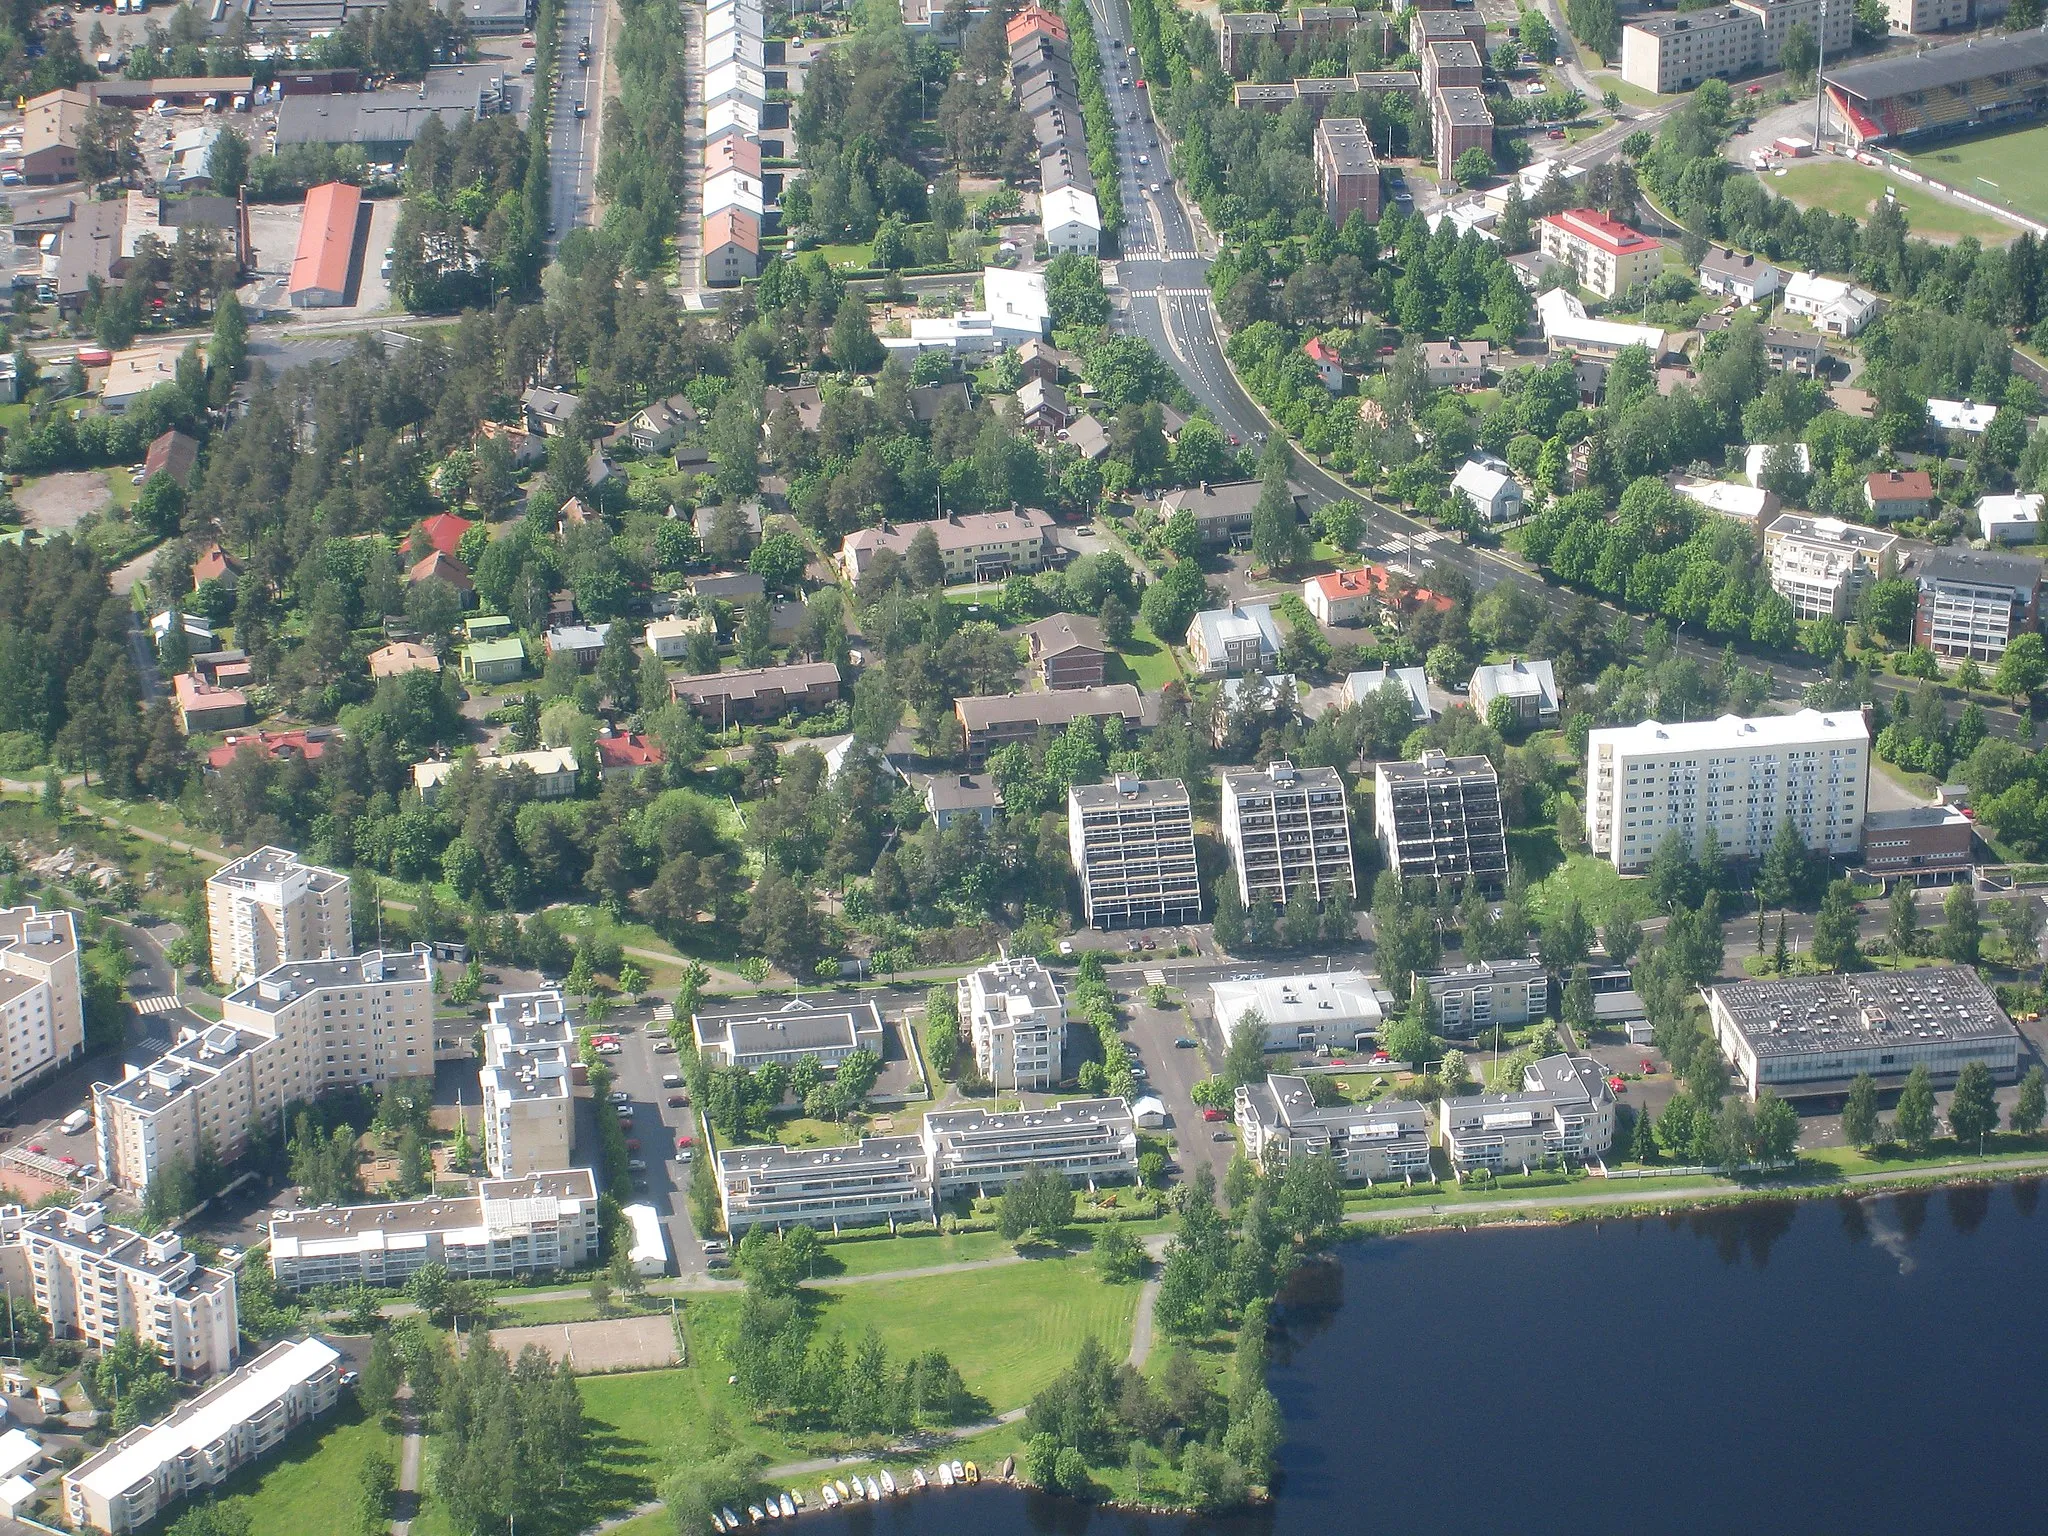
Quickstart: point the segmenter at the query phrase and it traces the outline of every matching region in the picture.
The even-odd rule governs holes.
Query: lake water
[[[1427,1536],[1500,1531],[1742,1536],[2039,1529],[2048,1399],[2048,1219],[2038,1183],[1874,1199],[1756,1204],[1663,1218],[1407,1237],[1348,1244],[1314,1295],[1293,1297],[1271,1379],[1290,1426],[1278,1499],[1271,1511],[1228,1521],[1136,1517],[1000,1487],[942,1493],[803,1521],[802,1529],[865,1536],[1081,1536],[1177,1536],[1195,1527],[1246,1536],[1307,1536],[1384,1531]]]

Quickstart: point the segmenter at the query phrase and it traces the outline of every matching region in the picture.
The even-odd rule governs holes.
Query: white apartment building
[[[692,1022],[698,1048],[709,1062],[756,1070],[774,1061],[789,1069],[806,1057],[815,1058],[823,1069],[832,1071],[857,1049],[885,1055],[885,1031],[879,1010],[870,998],[833,1000],[815,997],[732,1005],[695,1014]]]
[[[265,846],[225,865],[209,878],[207,892],[211,971],[222,985],[237,986],[285,963],[352,952],[350,883],[346,875],[303,863],[294,851]]]
[[[1364,1105],[1316,1106],[1306,1078],[1272,1073],[1261,1083],[1241,1085],[1235,1090],[1234,1119],[1243,1136],[1246,1156],[1273,1175],[1295,1157],[1333,1156],[1341,1177],[1348,1182],[1432,1179],[1428,1112],[1421,1103],[1392,1099]]]
[[[18,1206],[0,1207],[0,1270],[11,1293],[29,1297],[55,1337],[81,1339],[94,1349],[104,1350],[126,1329],[159,1352],[166,1369],[184,1381],[203,1381],[231,1368],[238,1352],[238,1311],[235,1278],[230,1272],[202,1267],[173,1231],[150,1237],[107,1223],[103,1206],[87,1204],[67,1209],[52,1207],[26,1213]]]
[[[300,1426],[331,1411],[338,1401],[342,1355],[326,1342],[312,1338],[280,1343],[159,1422],[130,1431],[62,1476],[65,1516],[75,1528],[122,1534],[148,1525],[181,1497],[221,1485],[236,1471],[272,1451]]]
[[[1032,957],[1006,958],[972,972],[957,983],[957,1013],[971,1040],[978,1070],[1000,1089],[1047,1091],[1055,1087],[1062,1075],[1067,1026],[1066,1008],[1056,983],[1040,962]]]
[[[131,1067],[122,1082],[94,1084],[98,1147],[106,1176],[126,1190],[143,1190],[174,1158],[193,1163],[202,1139],[226,1162],[240,1155],[255,1124],[279,1125],[286,1105],[332,1091],[433,1074],[434,1070],[432,960],[425,944],[404,952],[380,952],[280,965],[225,998],[222,1024],[190,1034],[148,1067]]]
[[[1633,727],[1596,730],[1589,735],[1586,823],[1591,848],[1626,875],[1643,871],[1668,832],[1679,831],[1696,847],[1713,834],[1729,859],[1760,859],[1788,819],[1813,851],[1849,857],[1861,847],[1869,763],[1869,731],[1860,711],[1823,712],[1807,709],[1792,715],[1665,724],[1652,720]]]
[[[1460,890],[1470,881],[1489,893],[1503,889],[1509,872],[1498,773],[1484,756],[1452,757],[1430,748],[1416,762],[1381,762],[1375,766],[1375,831],[1386,852],[1388,867],[1404,879],[1430,879],[1447,882]]]
[[[1377,1036],[1384,1016],[1377,992],[1366,972],[1350,970],[1215,981],[1211,985],[1212,1012],[1226,1041],[1247,1013],[1255,1013],[1265,1026],[1267,1051],[1354,1050]]]
[[[1332,767],[1297,768],[1287,760],[1273,760],[1266,769],[1225,769],[1221,776],[1221,833],[1231,853],[1242,899],[1284,905],[1296,889],[1307,885],[1317,901],[1351,899],[1355,881],[1349,830],[1349,806],[1341,775]]]
[[[1068,808],[1070,857],[1083,891],[1086,922],[1101,929],[1192,922],[1200,919],[1202,896],[1194,845],[1191,800],[1181,780],[1144,781],[1120,775],[1107,784],[1070,787]]]
[[[1457,1174],[1481,1167],[1497,1173],[1541,1166],[1551,1158],[1580,1163],[1605,1154],[1614,1138],[1615,1098],[1600,1064],[1591,1057],[1557,1054],[1527,1066],[1520,1092],[1482,1094],[1440,1101],[1440,1140]]]
[[[84,1054],[84,1026],[76,919],[68,909],[43,912],[28,904],[0,910],[0,1040],[4,1040],[4,1061],[0,1061],[0,1087],[10,1099],[45,1074]]]
[[[1764,532],[1764,549],[1772,588],[1791,602],[1800,620],[1850,617],[1861,589],[1877,578],[1884,555],[1898,543],[1897,534],[1830,519],[1787,512],[1774,519]]]
[[[1548,1011],[1549,979],[1546,967],[1534,957],[1478,961],[1417,975],[1416,982],[1428,988],[1433,1026],[1446,1037],[1475,1037],[1497,1027],[1520,1027],[1543,1017]]]
[[[1708,78],[1732,79],[1754,66],[1762,34],[1761,18],[1743,7],[1728,5],[1671,16],[1650,16],[1622,27],[1622,79],[1641,89],[1666,94],[1689,90]]]
[[[1542,254],[1571,269],[1581,286],[1609,299],[1655,277],[1663,264],[1661,244],[1594,208],[1575,208],[1542,218],[1537,226]]]
[[[486,1164],[493,1177],[501,1180],[570,1167],[573,1141],[572,1065],[576,1039],[558,990],[503,995],[492,1003],[484,1033],[485,1063],[480,1072]]]
[[[271,1268],[281,1288],[295,1292],[326,1284],[398,1288],[427,1263],[443,1263],[455,1278],[502,1280],[578,1269],[596,1261],[601,1243],[599,1201],[593,1172],[576,1167],[481,1181],[478,1195],[292,1212],[269,1223]]]
[[[985,1195],[997,1192],[1033,1169],[1051,1169],[1076,1184],[1093,1188],[1098,1182],[1134,1177],[1139,1149],[1131,1105],[1120,1097],[1063,1101],[1052,1108],[993,1114],[979,1107],[932,1113],[925,1118],[922,1135],[932,1182],[938,1199],[962,1193]]]
[[[1737,7],[1757,17],[1761,27],[1756,62],[1760,68],[1779,69],[1785,43],[1793,26],[1805,26],[1829,58],[1839,58],[1850,46],[1854,21],[1854,6],[1817,0],[1733,0]]]
[[[725,1230],[735,1240],[750,1227],[809,1225],[838,1231],[841,1227],[894,1226],[901,1221],[929,1221],[933,1215],[926,1151],[918,1136],[866,1137],[853,1146],[793,1149],[785,1146],[749,1146],[718,1152],[717,1168]]]

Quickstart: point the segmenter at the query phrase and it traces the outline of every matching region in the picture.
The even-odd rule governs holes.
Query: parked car
[[[1235,1132],[1228,1129],[1220,1129],[1212,1134],[1212,1141],[1222,1142],[1234,1140]]]
[[[1174,1045],[1178,1048],[1187,1049],[1196,1047],[1197,1043],[1192,1037],[1181,1036],[1174,1039]]]
[[[648,1165],[643,1159],[633,1158],[629,1160],[629,1172],[642,1173],[647,1171]]]
[[[632,1100],[629,1093],[623,1090],[615,1090],[610,1095],[610,1101],[615,1105],[626,1105]]]
[[[360,1379],[359,1372],[353,1369],[348,1369],[341,1372],[337,1379],[340,1385],[344,1387],[354,1387]]]
[[[667,1107],[684,1107],[688,1102],[686,1096],[679,1094],[672,1094],[667,1097],[666,1102]]]
[[[1222,1110],[1212,1107],[1205,1107],[1202,1112],[1202,1117],[1205,1121],[1214,1122],[1219,1122],[1225,1119],[1225,1115]]]
[[[674,1054],[676,1047],[672,1041],[662,1040],[656,1042],[653,1047],[653,1051],[657,1054]]]

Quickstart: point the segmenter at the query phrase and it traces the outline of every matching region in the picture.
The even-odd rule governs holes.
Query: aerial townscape
[[[2048,1278],[2036,1213],[2048,1167],[2048,653],[2040,524],[2048,493],[2048,29],[2039,0],[1459,0],[1220,9],[1183,0],[157,0],[51,3],[0,20],[0,195],[13,229],[0,413],[0,1536],[704,1536],[790,1520],[936,1536],[974,1518],[1077,1531],[1103,1506],[1148,1536],[1212,1515],[1301,1529],[1894,1530],[2039,1522],[2027,1466],[2048,1420],[2024,1366],[2048,1337],[2019,1299]],[[1510,1421],[1553,1485],[1411,1474]],[[1504,1416],[1502,1373],[1582,1385],[1549,1414]]]

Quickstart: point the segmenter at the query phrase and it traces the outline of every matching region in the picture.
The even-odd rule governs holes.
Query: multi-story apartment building
[[[754,1226],[866,1227],[932,1219],[933,1209],[925,1147],[918,1136],[865,1137],[853,1146],[795,1149],[784,1146],[751,1146],[719,1151],[716,1162],[726,1232],[735,1239]]]
[[[957,983],[957,1010],[962,1026],[967,1030],[979,1071],[1000,1089],[1049,1091],[1062,1077],[1068,1015],[1057,984],[1041,963],[1032,957],[1004,958],[970,973]]]
[[[222,985],[239,986],[265,972],[286,963],[352,952],[350,883],[346,875],[302,862],[294,851],[265,846],[225,865],[209,878],[207,888],[211,970]]]
[[[1340,46],[1348,47],[1355,32],[1363,28],[1373,36],[1375,52],[1385,57],[1389,29],[1387,13],[1348,6],[1304,6],[1289,15],[1260,11],[1223,13],[1217,18],[1219,62],[1224,72],[1234,79],[1244,79],[1251,71],[1253,58],[1269,40],[1290,60],[1298,54],[1310,55]]]
[[[1428,1112],[1420,1102],[1390,1098],[1367,1105],[1317,1106],[1304,1077],[1269,1073],[1263,1082],[1238,1086],[1235,1092],[1235,1122],[1242,1133],[1246,1155],[1270,1174],[1278,1173],[1293,1157],[1331,1155],[1343,1179],[1352,1182],[1432,1178]]]
[[[1755,65],[1763,32],[1763,22],[1753,11],[1732,4],[1670,16],[1653,15],[1631,22],[1622,28],[1622,79],[1641,89],[1666,94],[1689,90],[1709,78],[1731,79]]]
[[[993,1114],[981,1108],[935,1112],[925,1118],[922,1135],[935,1195],[941,1200],[960,1193],[983,1195],[997,1192],[1033,1169],[1051,1169],[1072,1182],[1093,1187],[1102,1181],[1126,1179],[1136,1175],[1138,1149],[1135,1123],[1129,1102],[1120,1097],[1063,1101],[1052,1108]]]
[[[1483,90],[1472,86],[1446,86],[1432,95],[1437,174],[1441,181],[1450,182],[1457,160],[1468,150],[1476,148],[1492,155],[1494,124]]]
[[[1334,225],[1341,228],[1354,210],[1360,212],[1368,222],[1378,222],[1381,205],[1381,173],[1364,121],[1356,118],[1324,118],[1318,123],[1313,144],[1317,191],[1325,212]]]
[[[926,531],[934,536],[948,583],[1000,579],[1014,572],[1028,574],[1042,570],[1057,548],[1053,535],[1054,521],[1048,513],[1035,508],[1015,508],[999,511],[953,514],[938,520],[910,523],[890,523],[845,535],[837,561],[850,581],[856,580],[883,550],[906,558],[913,540]]]
[[[1830,617],[1844,620],[1853,613],[1859,593],[1878,576],[1884,556],[1899,542],[1896,534],[1826,518],[1786,512],[1773,520],[1764,532],[1764,551],[1772,588],[1791,602],[1800,620]]]
[[[480,1182],[477,1196],[342,1207],[332,1211],[293,1211],[270,1222],[270,1264],[280,1287],[294,1291],[360,1282],[374,1287],[398,1288],[427,1263],[441,1263],[457,1278],[506,1280],[582,1268],[596,1260],[600,1250],[600,1211],[594,1175],[588,1168],[566,1168]]]
[[[1224,675],[1271,670],[1284,643],[1271,603],[1237,603],[1224,608],[1200,611],[1192,619],[1184,638],[1190,657],[1205,675]]]
[[[105,1350],[124,1329],[159,1352],[166,1369],[182,1380],[202,1381],[231,1368],[238,1351],[239,1314],[233,1273],[202,1267],[174,1231],[150,1237],[108,1224],[103,1206],[87,1204],[67,1209],[51,1207],[27,1213],[17,1206],[0,1207],[0,1270],[11,1291],[31,1298],[54,1337],[80,1339],[96,1350]]]
[[[1537,1167],[1553,1158],[1580,1163],[1604,1155],[1614,1138],[1615,1097],[1606,1079],[1606,1069],[1591,1057],[1557,1054],[1527,1066],[1520,1092],[1488,1093],[1440,1101],[1439,1138],[1456,1172],[1482,1168],[1497,1172]]]
[[[187,1036],[147,1068],[132,1069],[122,1082],[94,1085],[98,1148],[106,1177],[128,1190],[144,1189],[173,1159],[193,1163],[203,1142],[224,1162],[239,1156],[254,1125],[277,1126],[286,1105],[340,1089],[379,1088],[390,1080],[430,1075],[434,1072],[432,958],[426,945],[403,952],[372,951],[360,956],[312,960],[279,966],[225,998],[222,1024]]]
[[[1086,922],[1101,929],[1198,921],[1201,913],[1201,888],[1194,846],[1191,802],[1185,785],[1179,780],[1143,781],[1120,775],[1107,784],[1071,787],[1068,806],[1070,857],[1083,891]]]
[[[1727,859],[1761,859],[1785,822],[1791,822],[1810,850],[1848,858],[1861,848],[1869,764],[1869,730],[1860,711],[1824,712],[1808,709],[1787,716],[1739,717],[1675,724],[1647,721],[1635,727],[1596,730],[1589,735],[1586,824],[1591,849],[1626,875],[1645,870],[1665,836],[1676,830],[1696,849],[1713,835]]]
[[[1325,767],[1298,768],[1283,758],[1263,769],[1225,769],[1221,776],[1221,833],[1232,855],[1242,900],[1284,904],[1297,887],[1308,885],[1317,901],[1350,899],[1355,889],[1349,829],[1349,810],[1343,780],[1335,768]]]
[[[1828,3],[1824,0],[1732,0],[1736,7],[1756,17],[1759,23],[1755,66],[1766,69],[1779,69],[1786,40],[1794,26],[1804,26],[1831,59],[1843,55],[1850,46],[1854,22],[1854,7]]]
[[[725,1005],[695,1013],[692,1023],[699,1050],[709,1062],[755,1070],[772,1062],[791,1069],[805,1057],[815,1058],[824,1070],[834,1070],[856,1050],[866,1049],[880,1056],[885,1050],[884,1025],[878,1008],[870,998],[830,1000],[815,996],[776,1003],[767,1001]]]
[[[1384,1013],[1370,978],[1362,971],[1350,970],[1214,981],[1210,987],[1213,1017],[1226,1041],[1248,1013],[1255,1014],[1265,1028],[1267,1051],[1358,1050],[1378,1034]]]
[[[222,1485],[238,1470],[269,1454],[300,1427],[330,1412],[338,1402],[343,1356],[328,1343],[312,1338],[282,1342],[214,1385],[162,1421],[130,1431],[64,1474],[61,1487],[66,1520],[75,1528],[117,1535],[147,1527],[180,1498]]]
[[[1077,719],[1091,719],[1104,724],[1115,718],[1130,732],[1144,723],[1144,702],[1138,690],[1132,684],[1118,683],[1095,687],[1072,687],[1046,691],[969,697],[956,700],[955,712],[962,729],[969,763],[978,768],[985,764],[989,755],[1007,744],[1030,744],[1042,732],[1061,732]]]
[[[1415,762],[1382,762],[1376,766],[1375,831],[1386,852],[1388,867],[1403,879],[1429,879],[1447,882],[1461,889],[1470,881],[1489,894],[1504,889],[1507,875],[1507,850],[1497,771],[1483,755],[1453,758],[1433,748]]]
[[[1662,266],[1662,247],[1655,241],[1594,208],[1576,208],[1545,217],[1538,222],[1542,253],[1572,271],[1580,286],[1610,299],[1636,284],[1654,278]]]
[[[1471,42],[1461,39],[1430,41],[1425,47],[1421,60],[1424,92],[1432,98],[1441,87],[1480,87],[1484,78],[1484,65],[1480,52]]]
[[[1503,958],[1418,974],[1417,981],[1428,987],[1432,1020],[1441,1034],[1463,1038],[1476,1036],[1495,1027],[1518,1028],[1545,1016],[1549,1004],[1549,978],[1545,966],[1536,958]]]
[[[2011,1083],[2017,1076],[2021,1042],[2016,1027],[1972,966],[1947,967],[1738,983],[1708,990],[1709,1020],[1723,1052],[1734,1065],[1751,1100],[1767,1087],[1782,1098],[1838,1096],[1860,1075],[1870,1076],[1881,1089],[1900,1086],[1915,1067],[1924,1067],[1937,1087],[1953,1085],[1964,1066],[1976,1061],[1988,1067],[1995,1081]]]
[[[1921,560],[1917,574],[1919,592],[1915,626],[1915,641],[1942,656],[1996,662],[2014,635],[2037,628],[2043,563],[2038,557],[1948,547],[1935,549]]]
[[[0,1061],[0,1090],[10,1099],[43,1076],[84,1054],[84,1019],[75,916],[68,909],[43,912],[28,904],[0,910],[0,1041],[4,1041],[4,1059]]]
[[[1886,0],[1887,17],[1892,30],[1920,36],[1949,31],[1967,26],[1974,0]]]
[[[547,991],[504,995],[492,1003],[484,1034],[485,1063],[480,1072],[485,1157],[490,1173],[499,1180],[570,1167],[574,1128],[572,1077],[575,1037],[559,991]]]

